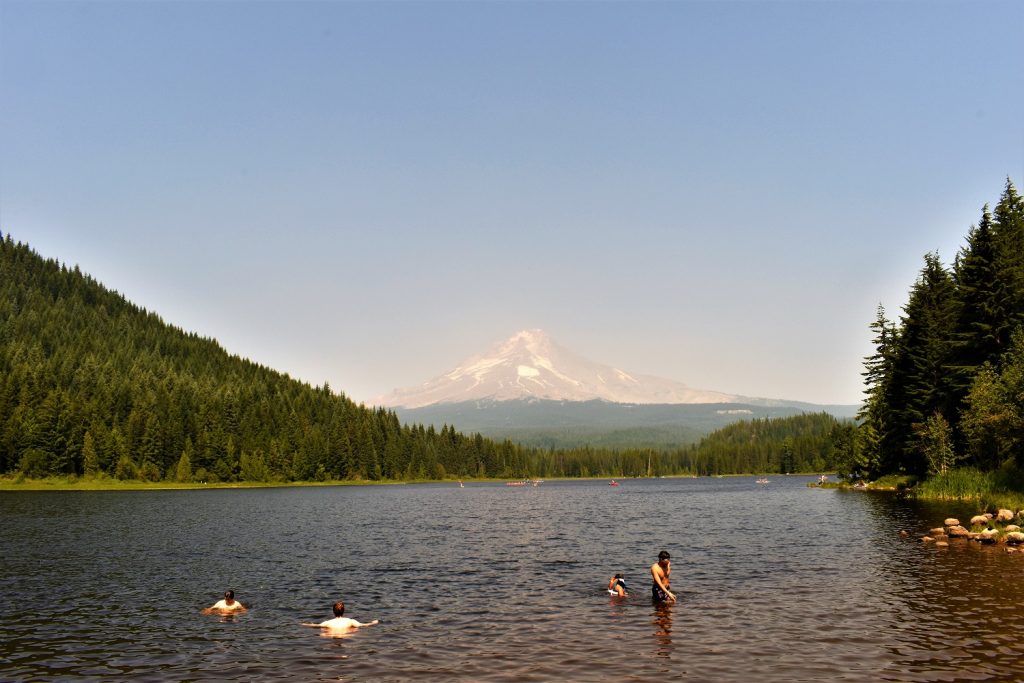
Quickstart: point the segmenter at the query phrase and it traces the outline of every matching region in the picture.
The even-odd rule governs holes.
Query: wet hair
[[[338,601],[333,605],[332,609],[335,617],[340,617],[344,615],[345,606],[342,601]]]
[[[234,591],[232,590],[226,590],[224,594],[224,598],[226,599],[233,600],[234,598]]]
[[[622,579],[624,578],[622,573],[616,573],[614,576],[614,578],[618,579]]]
[[[669,552],[663,550],[659,553],[658,558],[659,561],[668,560],[670,559],[670,556]]]

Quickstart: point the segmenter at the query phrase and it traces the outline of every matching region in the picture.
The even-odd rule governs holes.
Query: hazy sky
[[[0,0],[0,231],[81,269],[177,326],[214,338],[232,352],[365,402],[396,387],[419,384],[524,328],[542,328],[565,348],[630,372],[660,375],[702,389],[829,403],[860,401],[862,357],[871,351],[869,326],[879,302],[896,316],[929,250],[950,263],[985,202],[995,203],[1009,175],[1020,188],[1024,174],[1024,2],[988,2],[117,2]]]

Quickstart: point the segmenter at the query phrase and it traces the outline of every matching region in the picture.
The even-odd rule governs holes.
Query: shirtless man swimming
[[[671,567],[670,554],[666,551],[661,551],[658,556],[658,561],[651,566],[652,582],[652,598],[657,602],[669,601],[676,602],[676,597],[670,590],[670,581]]]
[[[224,598],[216,603],[212,606],[203,610],[203,614],[239,612],[244,612],[247,608],[239,602],[234,599],[234,594],[233,590],[227,590],[224,594]]]
[[[337,601],[332,608],[335,618],[323,622],[318,624],[306,623],[301,624],[304,626],[319,627],[329,629],[333,631],[342,631],[355,629],[361,627],[378,624],[380,620],[374,620],[368,623],[362,623],[352,619],[344,617],[345,604],[341,601]]]

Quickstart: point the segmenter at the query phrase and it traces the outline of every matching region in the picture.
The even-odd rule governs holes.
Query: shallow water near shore
[[[184,491],[0,493],[0,680],[94,679],[189,680],[738,681],[1012,681],[1024,676],[1019,635],[1024,628],[1024,609],[1016,597],[1024,556],[962,542],[940,550],[918,538],[948,515],[969,515],[970,507],[900,501],[888,494],[807,488],[810,477],[774,477],[763,486],[752,478],[624,480],[618,488],[599,481],[557,481],[523,489],[488,483],[391,486]],[[383,622],[343,638],[328,638],[300,623],[330,618],[330,604],[343,597],[348,617]],[[671,551],[677,604],[657,607],[650,599],[649,567],[661,548]],[[200,615],[229,586],[251,610],[231,618]],[[615,572],[624,572],[632,594],[626,599],[610,598],[604,587]]]

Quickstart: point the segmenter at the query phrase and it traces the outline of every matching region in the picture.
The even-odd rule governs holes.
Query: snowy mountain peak
[[[692,389],[681,383],[654,377],[631,375],[621,370],[585,359],[559,346],[542,329],[521,330],[486,354],[469,358],[454,369],[419,386],[397,390],[374,401],[375,406],[415,408],[429,405],[485,399],[502,401],[529,398],[571,401],[585,401],[599,399],[619,403],[653,404],[658,403],[707,403],[730,402],[739,397],[726,394]]]

